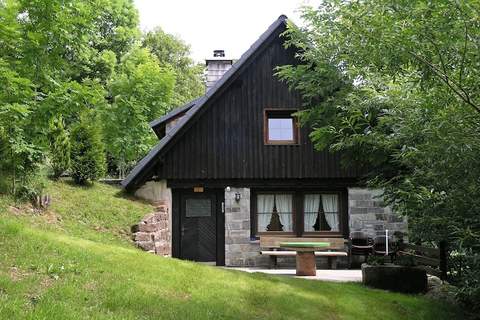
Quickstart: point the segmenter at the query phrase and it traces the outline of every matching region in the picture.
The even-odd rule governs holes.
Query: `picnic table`
[[[296,276],[316,276],[316,268],[315,251],[319,251],[326,248],[330,247],[330,242],[283,242],[279,244],[283,249],[296,251]]]

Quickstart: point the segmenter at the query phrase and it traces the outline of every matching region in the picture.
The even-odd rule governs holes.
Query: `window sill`
[[[296,142],[294,143],[273,143],[265,142],[264,145],[267,146],[300,146],[301,144]]]

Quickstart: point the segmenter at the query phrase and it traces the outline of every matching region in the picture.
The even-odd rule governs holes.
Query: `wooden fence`
[[[440,241],[438,248],[434,248],[417,245],[408,243],[404,243],[400,244],[397,254],[401,256],[407,256],[412,257],[416,264],[426,270],[428,274],[434,275],[439,277],[443,280],[446,280],[447,276],[447,247],[445,241]]]

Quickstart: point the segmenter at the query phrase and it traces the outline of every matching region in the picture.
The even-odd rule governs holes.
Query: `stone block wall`
[[[140,248],[144,250],[158,255],[167,256],[171,256],[171,237],[169,225],[169,214],[167,205],[163,203],[157,204],[155,212],[147,215],[136,225],[132,226],[132,237],[136,245]]]
[[[356,188],[348,188],[348,207],[350,232],[357,231],[362,231],[373,237],[377,235],[384,235],[387,228],[389,230],[389,234],[393,234],[397,231],[404,233],[407,233],[407,222],[405,218],[393,212],[390,207],[386,206],[381,198],[382,190],[378,189]]]
[[[162,245],[160,249],[155,248],[151,250],[151,244],[144,243],[146,252],[147,251],[163,252],[162,255],[171,255],[171,248],[172,246],[171,241],[172,219],[171,215],[172,209],[172,190],[167,187],[167,180],[162,180],[158,181],[148,181],[135,192],[135,196],[136,196],[157,205],[158,208],[165,207],[160,214],[162,223],[166,225],[164,230],[162,226],[162,231],[167,230],[164,232],[168,233],[168,237],[164,237],[162,241],[167,241],[169,245]],[[161,212],[158,209],[154,214]],[[148,216],[141,220],[145,222],[145,218],[150,217]],[[141,221],[138,225],[142,225]],[[139,237],[146,237],[143,235]]]
[[[250,222],[250,188],[225,188],[225,266],[251,266],[268,265],[268,257],[264,257],[259,254],[260,246],[258,241],[251,241]],[[240,194],[240,200],[236,202],[235,197],[236,192]]]

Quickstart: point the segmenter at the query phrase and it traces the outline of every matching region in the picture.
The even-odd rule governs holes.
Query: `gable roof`
[[[178,115],[187,111],[197,103],[200,98],[201,97],[199,97],[181,106],[174,109],[163,116],[150,122],[149,124],[152,129],[155,130],[155,128],[171,119],[175,118]]]
[[[230,84],[230,80],[236,76],[241,68],[249,62],[254,55],[280,27],[284,27],[287,23],[288,18],[282,14],[251,46],[214,85],[209,89],[205,95],[197,99],[193,105],[189,108],[185,115],[159,142],[142,160],[141,159],[128,175],[122,182],[122,186],[127,189],[133,189],[137,183],[143,179],[157,162],[160,154],[167,146],[174,137],[181,132],[186,125],[204,106],[219,91]]]

